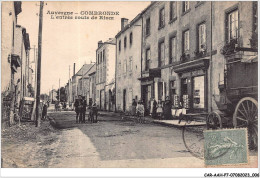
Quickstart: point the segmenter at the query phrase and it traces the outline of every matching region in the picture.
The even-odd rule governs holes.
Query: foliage
[[[221,54],[224,55],[229,55],[234,53],[235,51],[236,46],[237,42],[237,39],[231,39],[229,43],[228,44],[227,42],[221,50]]]
[[[189,60],[190,59],[190,55],[185,53],[183,53],[180,58],[181,63],[182,62],[185,62]]]
[[[34,96],[35,93],[33,88],[31,84],[29,84],[27,85],[28,91],[29,92],[31,97],[35,97]]]

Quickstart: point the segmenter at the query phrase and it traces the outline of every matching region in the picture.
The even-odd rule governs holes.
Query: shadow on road
[[[181,135],[181,130],[176,128],[164,127],[149,123],[147,124],[142,124],[132,121],[126,120],[122,120],[122,118],[114,116],[98,116],[98,123],[75,124],[75,112],[63,113],[57,113],[51,113],[49,117],[55,118],[55,127],[59,129],[71,129],[76,128],[81,130],[91,141],[99,153],[101,160],[115,160],[138,159],[155,159],[153,158],[162,159],[180,157],[191,156],[187,151],[183,143]]]

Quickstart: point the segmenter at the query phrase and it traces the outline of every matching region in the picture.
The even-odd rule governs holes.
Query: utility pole
[[[43,13],[43,9],[44,3],[42,0],[40,3],[39,24],[39,28],[38,41],[38,56],[37,73],[37,84],[36,101],[36,127],[38,127],[40,126],[40,122],[41,120],[39,111],[40,103],[40,93],[41,75],[41,58],[42,40],[42,27]]]
[[[69,79],[68,92],[68,101],[70,107],[70,64],[69,67]]]

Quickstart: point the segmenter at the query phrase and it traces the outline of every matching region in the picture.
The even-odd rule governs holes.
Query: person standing
[[[76,123],[78,123],[79,113],[80,113],[79,110],[79,101],[76,97],[74,104],[74,108],[76,113]]]
[[[136,110],[137,102],[136,103],[135,99],[133,99],[132,106],[132,115],[134,116],[136,114]]]
[[[155,99],[153,99],[152,112],[152,118],[156,118],[157,112],[156,114],[157,107],[157,103]]]
[[[85,96],[83,96],[82,99],[82,111],[81,109],[82,115],[82,122],[85,123],[85,117],[86,111],[87,103],[85,99]]]
[[[45,103],[44,102],[42,114],[42,119],[46,119],[47,117],[47,104]]]
[[[172,118],[171,112],[172,104],[169,98],[169,96],[167,96],[164,104],[163,111],[164,119],[169,120],[173,119]]]

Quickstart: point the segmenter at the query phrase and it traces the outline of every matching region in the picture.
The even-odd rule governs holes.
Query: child
[[[162,106],[162,102],[160,99],[158,102],[157,113],[160,121],[162,118],[162,113],[163,111]]]
[[[138,120],[140,123],[144,123],[144,106],[140,100],[137,105],[137,109],[136,107]]]

